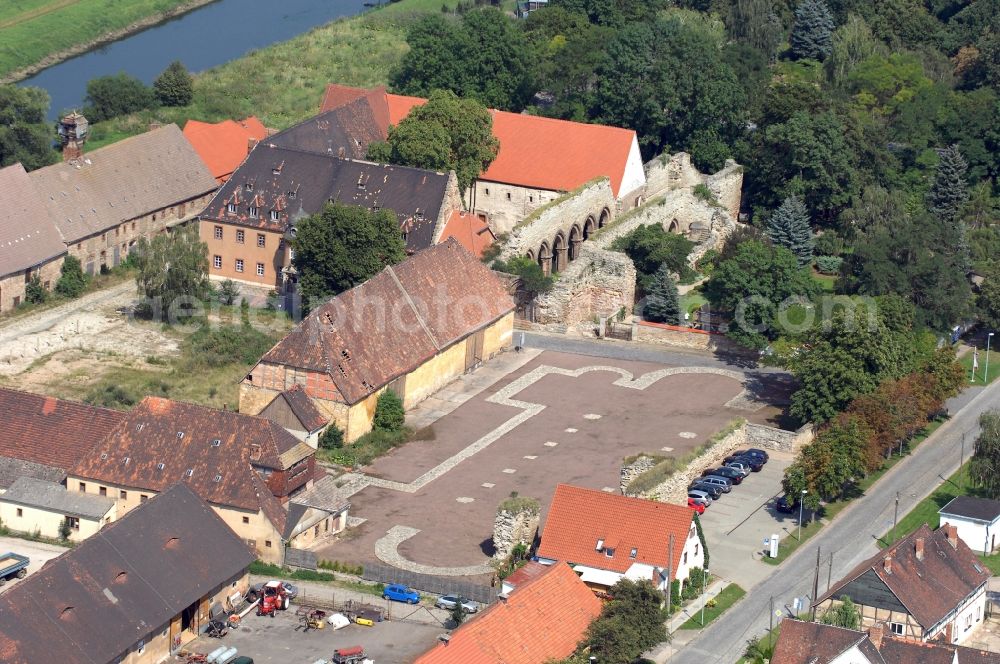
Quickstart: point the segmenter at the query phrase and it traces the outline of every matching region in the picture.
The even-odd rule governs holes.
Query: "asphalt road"
[[[968,396],[958,397],[957,402],[965,406],[957,412],[952,402],[953,417],[915,449],[913,453],[894,467],[862,497],[848,507],[770,575],[750,590],[745,599],[728,611],[694,640],[670,659],[672,664],[734,663],[741,657],[748,639],[762,635],[768,629],[771,601],[776,612],[790,616],[795,597],[806,598],[811,593],[818,547],[821,551],[820,592],[825,591],[829,556],[833,554],[832,577],[835,581],[860,562],[877,551],[875,540],[892,526],[894,499],[899,492],[899,515],[905,514],[959,468],[962,434],[966,433],[965,454],[967,459],[978,431],[978,417],[985,410],[1000,408],[1000,388],[995,384],[982,390],[966,403]]]

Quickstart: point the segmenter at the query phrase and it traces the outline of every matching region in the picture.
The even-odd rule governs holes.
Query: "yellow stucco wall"
[[[60,538],[60,526],[65,517],[62,513],[52,512],[36,507],[31,507],[4,502],[0,496],[0,520],[9,530],[30,534],[38,533],[45,537],[54,538]],[[79,530],[72,530],[69,536],[70,541],[78,542],[83,540],[97,532],[103,525],[114,520],[115,509],[113,505],[103,517],[96,519],[79,518]],[[18,517],[18,509],[22,513]]]
[[[282,564],[284,548],[281,542],[280,534],[261,511],[253,512],[236,508],[211,504],[214,510],[238,536],[248,543],[252,542],[260,558],[266,562]],[[142,503],[144,498],[152,497],[156,492],[92,481],[85,478],[70,476],[67,480],[67,488],[71,491],[78,491],[83,490],[87,493],[101,495],[101,488],[105,489],[103,494],[116,500],[115,518],[119,518]]]
[[[297,548],[307,548],[326,537],[340,532],[346,528],[348,512],[346,511],[338,515],[331,515],[320,510],[310,509],[301,522],[304,526],[301,532],[293,535],[289,541],[290,546]]]

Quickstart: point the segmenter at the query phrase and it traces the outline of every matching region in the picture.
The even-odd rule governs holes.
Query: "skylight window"
[[[637,558],[637,548],[632,548],[630,552],[630,558],[633,559]]]
[[[185,472],[185,476],[188,477],[194,476],[193,475],[193,469],[187,469]]]
[[[221,444],[221,440],[219,439],[215,439],[211,441],[211,446],[215,447],[219,447]]]
[[[184,432],[180,431],[178,431],[176,435],[179,440],[184,438]]]
[[[222,475],[221,474],[217,474],[214,478],[214,482],[216,482],[217,483],[221,481],[222,477]]]
[[[161,471],[165,468],[165,464],[161,462],[156,465],[156,469]]]

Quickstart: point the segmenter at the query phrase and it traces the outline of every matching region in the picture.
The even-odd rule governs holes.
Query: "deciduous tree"
[[[152,89],[138,79],[123,72],[116,74],[92,79],[87,83],[84,114],[92,122],[98,122],[154,107],[156,103],[156,97]]]
[[[209,293],[210,287],[208,276],[208,249],[206,244],[200,240],[195,226],[156,235],[152,240],[142,237],[131,250],[130,257],[134,256],[137,270],[136,281],[139,293],[148,299],[153,312],[172,313],[177,314],[191,311],[197,301],[203,300]],[[173,316],[169,316],[167,322],[173,322]]]
[[[970,461],[969,475],[973,485],[979,489],[988,497],[992,499],[1000,499],[1000,411],[990,410],[980,416],[979,423],[981,431],[976,441],[973,456]]]
[[[823,624],[836,626],[852,630],[860,630],[861,617],[857,608],[851,599],[847,595],[840,597],[840,603],[836,606],[830,609],[822,616],[821,621]]]
[[[55,290],[57,293],[66,297],[74,298],[80,296],[86,287],[87,279],[83,272],[79,259],[71,255],[67,255],[64,259],[61,268],[60,278],[56,283]]]
[[[49,105],[49,96],[43,89],[34,87],[22,87],[11,84],[0,86],[0,168],[20,162],[26,170],[30,171],[54,163],[58,158],[58,154],[52,147],[54,136],[51,124],[45,120]]]
[[[165,106],[186,106],[191,103],[193,96],[193,78],[181,61],[173,61],[155,80],[153,86],[154,91],[160,103]]]
[[[306,307],[338,294],[368,279],[388,265],[400,262],[405,258],[404,244],[400,235],[398,220],[393,212],[385,209],[375,212],[362,207],[329,204],[318,214],[303,218],[296,225],[296,234],[293,244],[295,251],[293,262],[299,274],[299,287]]]
[[[664,265],[668,271],[679,275],[683,279],[692,275],[692,271],[687,262],[687,258],[694,246],[693,242],[681,235],[664,230],[660,225],[641,225],[633,231],[615,240],[611,245],[612,250],[625,252],[632,260],[638,273],[638,285],[641,292],[648,292],[652,287],[654,276]]]

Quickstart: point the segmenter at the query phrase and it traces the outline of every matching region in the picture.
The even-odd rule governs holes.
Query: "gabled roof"
[[[0,495],[0,502],[39,508],[75,517],[92,519],[101,519],[114,507],[115,502],[113,498],[67,490],[62,484],[44,481],[28,477],[21,477],[14,482],[6,492]]]
[[[12,274],[25,269],[34,267],[66,253],[66,249],[55,223],[49,215],[40,193],[20,163],[0,169],[0,277]]]
[[[125,413],[56,398],[8,389],[0,387],[0,410],[3,414],[4,426],[0,438],[0,456],[65,470],[72,468],[117,425],[125,418]]]
[[[252,466],[283,470],[313,454],[314,450],[278,425],[263,418],[155,397],[147,397],[128,413],[126,419],[70,471],[70,475],[88,480],[160,492],[176,482],[182,482],[189,486],[203,499],[215,504],[254,510],[263,509],[270,520],[282,529],[285,517],[268,513],[270,499],[275,499]]]
[[[300,385],[296,384],[277,395],[274,399],[283,399],[302,426],[304,431],[312,432],[323,427],[329,422],[329,418],[321,413]]]
[[[968,496],[958,496],[945,505],[938,513],[942,515],[955,516],[987,523],[992,523],[1000,519],[1000,501]]]
[[[976,589],[990,579],[990,573],[949,525],[943,526],[934,532],[925,524],[892,546],[861,563],[816,600],[814,605],[845,594],[850,596],[850,584],[863,575],[873,573],[897,599],[924,630],[930,630],[958,606]],[[917,547],[922,540],[923,555],[918,558]]]
[[[111,229],[121,223],[205,194],[215,190],[217,182],[177,125],[170,124],[87,153],[74,163],[62,162],[33,171],[28,175],[33,181],[59,230],[65,243],[74,243],[85,237]]]
[[[213,124],[190,119],[184,126],[183,133],[214,177],[221,182],[228,178],[249,153],[251,142],[263,140],[267,135],[267,129],[254,115],[240,121],[226,120]]]
[[[786,619],[781,622],[779,634],[771,660],[771,664],[828,664],[855,646],[860,648],[871,664],[885,664],[878,652],[870,641],[867,633],[823,624],[790,619]]]
[[[633,564],[639,563],[664,568],[668,566],[668,545],[670,534],[674,536],[673,560],[670,569],[677,570],[692,522],[692,510],[683,506],[617,495],[602,491],[560,484],[556,488],[545,522],[537,555],[541,558],[564,561],[624,574]],[[606,556],[606,551],[613,547],[613,557]],[[634,548],[636,556],[630,556]]]
[[[321,212],[328,202],[393,211],[406,235],[407,250],[416,251],[432,244],[434,227],[446,197],[449,175],[420,169],[344,159],[331,155],[279,146],[270,140],[259,144],[214,197],[202,214],[202,218],[284,233],[301,217]],[[250,216],[250,206],[257,208],[257,218]],[[229,205],[235,205],[237,211],[229,212]],[[272,211],[278,218],[272,221]]]
[[[370,93],[308,119],[273,136],[268,141],[278,146],[297,149],[346,158],[365,159],[369,143],[385,140],[388,113],[383,91],[381,95]]]
[[[540,576],[514,590],[506,601],[493,604],[478,617],[453,631],[447,644],[440,644],[417,658],[415,664],[538,664],[567,657],[574,651],[590,623],[601,612],[601,602],[567,565],[557,564],[551,566]]]
[[[514,304],[503,283],[491,270],[452,239],[422,250],[398,265],[388,267],[367,281],[321,305],[261,358],[261,362],[295,367],[328,374],[348,404],[357,403],[396,378],[413,370],[444,349],[474,332],[491,324],[513,310]]]
[[[26,477],[53,483],[60,483],[67,477],[64,469],[5,456],[0,456],[0,490],[7,489],[20,478]]]
[[[478,215],[460,210],[454,210],[442,232],[440,242],[453,237],[465,248],[476,257],[481,258],[485,249],[492,245],[496,238],[486,221]]]
[[[630,153],[637,138],[634,130],[595,124],[589,124],[525,114],[491,110],[493,118],[493,132],[500,145],[497,157],[479,179],[555,191],[569,191],[597,177],[609,177],[614,195],[618,197],[621,185]],[[330,84],[325,93],[321,109],[326,110],[378,91]],[[409,114],[413,107],[426,103],[426,99],[385,93],[389,114],[389,124],[396,125]]]
[[[7,664],[36,664],[40,662],[59,662],[63,664],[88,664],[113,662],[142,639],[148,642],[174,617],[215,588],[245,571],[254,558],[243,542],[214,511],[185,486],[179,483],[154,497],[52,561],[0,596],[0,660]]]

